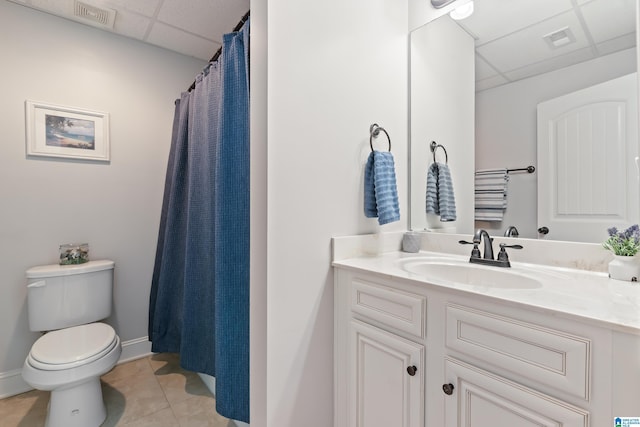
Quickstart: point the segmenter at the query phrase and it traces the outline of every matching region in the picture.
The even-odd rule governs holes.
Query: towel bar
[[[377,138],[379,135],[380,131],[384,132],[388,140],[389,146],[388,150],[390,153],[391,149],[391,142],[390,137],[387,131],[383,128],[378,125],[378,124],[375,123],[370,126],[370,145],[372,153],[374,151],[373,146],[373,138]]]
[[[430,149],[433,154],[433,161],[435,164],[436,160],[436,152],[437,148],[442,148],[445,154],[445,163],[448,164],[448,155],[446,150],[444,146],[440,144],[438,144],[434,141],[432,141],[430,145]]]

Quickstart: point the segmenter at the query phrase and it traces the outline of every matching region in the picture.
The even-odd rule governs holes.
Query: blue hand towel
[[[378,223],[381,225],[400,220],[399,204],[397,190],[394,161],[392,154],[389,152],[383,152],[373,151],[369,156],[365,167],[364,186],[364,206],[365,216],[369,218],[378,218]]]
[[[426,200],[426,212],[440,215],[440,221],[444,222],[455,221],[457,218],[453,185],[449,167],[445,164],[433,162],[428,170],[427,177]]]

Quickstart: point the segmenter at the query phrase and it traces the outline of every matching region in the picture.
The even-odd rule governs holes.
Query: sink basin
[[[534,277],[520,272],[516,272],[509,269],[497,267],[490,267],[458,261],[428,260],[420,260],[403,263],[402,267],[405,271],[422,276],[427,279],[450,282],[487,288],[516,289],[533,289],[542,287],[542,283]]]

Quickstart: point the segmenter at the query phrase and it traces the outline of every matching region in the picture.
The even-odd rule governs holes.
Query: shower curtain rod
[[[248,11],[235,26],[232,32],[236,32],[240,30],[246,21],[249,19],[250,15],[250,11]],[[209,63],[214,62],[218,59],[222,52],[222,46],[221,46],[212,57],[209,61]],[[195,78],[193,82],[191,85],[188,89],[189,92],[195,88],[196,81]]]

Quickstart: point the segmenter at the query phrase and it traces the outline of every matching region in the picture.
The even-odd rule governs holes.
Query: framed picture
[[[39,156],[100,161],[110,161],[109,138],[109,117],[108,113],[92,111],[48,104],[26,100],[26,150],[28,156]]]

